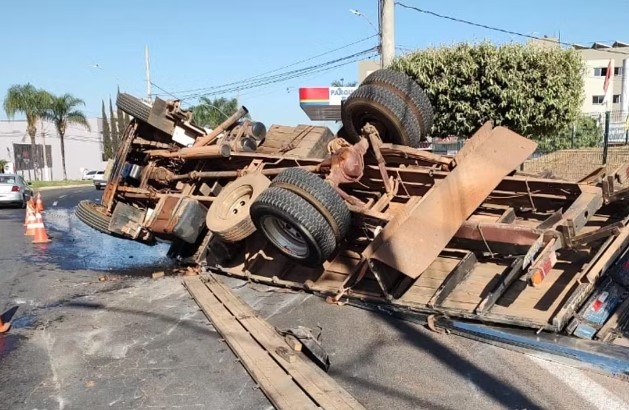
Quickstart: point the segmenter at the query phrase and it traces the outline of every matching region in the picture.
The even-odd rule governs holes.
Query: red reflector
[[[592,309],[596,312],[600,309],[604,302],[598,299],[594,301],[592,305]]]
[[[20,187],[18,186],[12,186],[12,192],[16,192],[20,190]]]

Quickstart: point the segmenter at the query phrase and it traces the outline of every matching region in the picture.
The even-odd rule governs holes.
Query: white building
[[[617,41],[612,44],[595,43],[588,47],[581,45],[574,45],[581,55],[586,65],[586,70],[584,74],[585,94],[582,111],[586,113],[593,113],[604,112],[608,110],[625,112],[629,111],[629,44]],[[607,75],[608,67],[612,67],[606,96],[603,88]]]
[[[26,120],[0,120],[0,159],[13,163],[17,173],[22,175],[28,180],[35,180],[33,162],[42,162],[37,166],[43,170],[43,180],[63,180],[60,140],[53,124],[49,122],[38,122],[37,127],[36,143],[38,147],[39,159],[25,158],[30,156],[30,148],[24,148],[30,145],[30,137],[26,134]],[[102,159],[102,122],[100,118],[89,118],[90,132],[81,126],[69,125],[64,138],[67,177],[72,180],[81,179],[83,169],[104,170],[105,164]],[[46,158],[43,154],[44,141],[48,148]],[[45,163],[49,164],[48,169],[44,170]]]

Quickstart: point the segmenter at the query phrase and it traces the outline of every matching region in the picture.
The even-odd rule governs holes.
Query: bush
[[[493,120],[496,125],[505,125],[516,132],[539,141],[546,136],[567,132],[578,118],[583,98],[583,73],[584,65],[577,51],[554,47],[543,47],[532,45],[513,44],[498,46],[484,42],[476,45],[463,43],[448,47],[429,48],[408,54],[394,61],[391,68],[404,72],[414,78],[426,91],[435,109],[435,119],[432,135],[437,136],[451,135],[469,136],[487,120]]]

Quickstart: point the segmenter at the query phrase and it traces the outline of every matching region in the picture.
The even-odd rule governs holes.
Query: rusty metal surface
[[[466,221],[461,226],[455,234],[455,237],[479,241],[506,243],[517,245],[525,245],[532,246],[543,232],[543,231],[527,226],[509,223],[478,223]]]
[[[175,127],[175,122],[168,117],[167,113],[168,105],[167,101],[163,100],[158,97],[156,97],[152,104],[151,110],[149,114],[148,123],[154,127],[164,132],[169,135],[173,134]]]
[[[478,146],[486,141],[489,137],[494,127],[492,121],[487,121],[475,132],[471,138],[469,138],[463,146],[455,156],[455,162],[459,164],[464,162],[466,157],[470,155]]]
[[[504,128],[497,127],[445,178],[428,192],[417,205],[406,209],[390,222],[367,247],[364,253],[366,258],[374,258],[411,277],[418,277],[432,262],[454,236],[463,223],[496,187],[500,184],[501,180],[534,152],[538,144]]]
[[[170,196],[167,196],[160,198],[159,202],[154,211],[155,213],[151,220],[149,227],[150,230],[156,233],[163,234],[167,234],[171,233],[176,221],[173,221],[172,217],[181,199],[181,198]]]
[[[105,188],[101,202],[106,208],[109,213],[113,210],[115,194],[120,181],[120,176],[123,169],[124,162],[128,154],[132,144],[133,138],[137,130],[137,122],[131,122],[124,131],[123,138],[123,143],[120,145],[115,158],[114,165],[112,168],[108,182]]]
[[[208,134],[197,139],[193,145],[193,147],[200,147],[205,146],[214,142],[219,135],[224,131],[232,126],[239,120],[248,113],[247,107],[241,106],[238,110],[217,127]]]
[[[142,210],[121,202],[118,202],[115,207],[108,227],[110,231],[136,240],[140,235],[142,231],[142,226],[146,213],[146,212]]]

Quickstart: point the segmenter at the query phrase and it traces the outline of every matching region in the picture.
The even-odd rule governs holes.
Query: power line
[[[334,60],[329,61],[321,64],[300,69],[281,73],[276,75],[260,78],[256,80],[232,86],[226,85],[221,88],[215,88],[209,89],[205,92],[196,93],[184,95],[182,100],[197,98],[203,96],[215,95],[235,92],[277,83],[314,73],[326,71],[355,62],[359,60],[362,56],[375,52],[377,48],[371,48],[357,53]]]
[[[375,47],[347,56],[316,65],[271,76],[264,77],[257,80],[232,86],[228,86],[203,93],[196,93],[177,97],[174,92],[170,92],[162,87],[152,82],[152,84],[167,94],[183,101],[188,100],[197,99],[203,96],[217,95],[263,87],[301,77],[323,72],[358,61],[366,54],[375,53]]]
[[[229,86],[233,86],[242,83],[251,81],[266,75],[278,72],[315,59],[335,52],[372,39],[379,36],[375,34],[370,36],[336,48],[295,62],[257,75],[233,82],[216,86],[185,90],[180,90],[172,92],[168,92],[160,88],[163,91],[168,95],[175,96],[172,94],[185,94],[204,91]]]
[[[566,46],[573,47],[573,44],[553,39],[539,37],[514,31],[491,26],[462,19],[437,13],[435,12],[407,5],[397,1],[396,4],[404,8],[410,9],[420,13],[430,15],[435,17],[469,25],[507,34],[535,40],[550,42],[554,44],[560,44]],[[629,52],[625,52],[606,49],[599,49],[597,50],[616,54],[629,55]]]
[[[203,93],[189,94],[186,98],[193,98],[197,96],[223,94],[229,92],[233,92],[256,87],[263,85],[275,83],[299,77],[311,73],[320,71],[326,69],[330,69],[351,63],[354,58],[376,51],[374,47],[354,54],[316,65],[281,73],[275,75],[259,78],[259,79],[231,86],[227,85],[221,88],[212,88]]]

